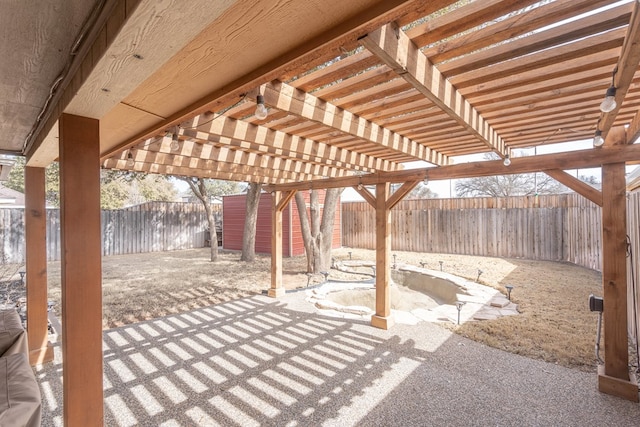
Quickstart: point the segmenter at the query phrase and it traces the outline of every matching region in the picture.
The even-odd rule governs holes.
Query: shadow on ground
[[[416,326],[398,325],[391,331],[382,331],[355,321],[325,317],[298,309],[302,296],[299,292],[292,305],[257,296],[104,331],[105,425],[113,426],[314,425],[582,425],[639,425],[640,409],[638,405],[598,393],[595,389],[596,376],[499,351],[453,335],[439,327],[425,323]],[[38,368],[36,372],[43,396],[43,425],[62,425],[60,350],[58,346],[55,362]]]

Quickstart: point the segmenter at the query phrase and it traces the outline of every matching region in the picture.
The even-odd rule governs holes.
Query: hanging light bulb
[[[428,176],[425,176],[423,180],[423,185],[426,186],[428,185],[429,181]]]
[[[265,120],[268,114],[268,111],[264,103],[264,98],[262,95],[258,95],[257,98],[257,104],[255,112],[255,117],[260,120]]]
[[[172,134],[172,141],[170,147],[171,151],[177,151],[180,149],[180,145],[177,131],[173,133]]]
[[[595,134],[593,140],[593,146],[596,147],[601,147],[603,146],[605,141],[603,137],[602,136],[602,131],[598,129],[598,130],[595,131]]]
[[[506,154],[503,162],[504,166],[510,166],[511,162],[510,157],[508,154]]]
[[[615,100],[616,90],[615,86],[611,85],[607,90],[604,99],[600,105],[600,110],[605,113],[611,112],[616,108],[617,104]]]
[[[362,183],[359,183],[357,186],[358,190],[362,190],[364,187]]]
[[[130,168],[134,167],[135,163],[134,161],[133,154],[129,150],[127,157],[126,165],[129,169]]]

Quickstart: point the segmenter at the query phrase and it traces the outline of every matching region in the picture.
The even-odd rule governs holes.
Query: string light
[[[605,141],[603,137],[602,136],[602,131],[598,129],[595,132],[595,134],[593,140],[593,146],[596,147],[601,147],[603,146]]]
[[[510,166],[511,162],[510,157],[508,154],[506,154],[503,161],[504,166]]]
[[[134,167],[135,164],[132,152],[130,150],[127,155],[126,167],[130,168]]]
[[[616,92],[616,87],[612,85],[607,89],[604,99],[600,105],[600,110],[605,113],[613,111],[617,106],[615,98]]]
[[[176,128],[172,134],[172,141],[170,147],[171,151],[177,151],[180,149],[179,136],[179,130],[178,132],[179,127],[176,126]]]
[[[260,120],[263,120],[267,118],[268,112],[264,102],[264,98],[263,95],[257,95],[257,104],[255,112],[255,117]]]
[[[604,99],[600,105],[600,109],[603,113],[607,113],[613,111],[617,106],[615,99],[616,92],[615,81],[615,76],[618,70],[616,65],[613,71],[612,76],[612,81],[610,86],[607,90]]]

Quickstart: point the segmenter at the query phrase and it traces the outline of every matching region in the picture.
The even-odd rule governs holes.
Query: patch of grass
[[[594,350],[597,316],[588,310],[587,301],[589,294],[601,295],[601,275],[597,272],[567,263],[535,261],[441,254],[430,254],[393,251],[398,264],[409,264],[439,270],[441,260],[444,271],[475,281],[481,269],[480,282],[504,292],[506,284],[513,284],[512,300],[519,305],[520,315],[489,321],[469,322],[460,326],[451,325],[445,326],[462,335],[490,346],[521,355],[584,370],[593,370],[595,366]],[[209,252],[206,248],[192,250],[107,257],[103,259],[103,326],[109,328],[236,299],[262,292],[270,287],[270,256],[259,256],[254,263],[239,262],[240,253],[221,252],[218,263],[208,262]],[[284,258],[284,285],[289,289],[306,286],[307,282],[305,257]],[[50,299],[60,302],[60,263],[50,263],[48,275]],[[345,248],[333,251],[335,259],[349,259],[348,252],[352,252],[352,259],[375,260],[375,251]],[[331,278],[342,278],[341,273],[332,269]],[[323,277],[314,277],[311,283],[321,281]]]
[[[398,263],[420,266],[420,262],[426,263],[425,267],[438,271],[442,260],[444,271],[475,281],[478,277],[478,270],[482,271],[479,282],[497,289],[506,295],[505,285],[509,284],[514,286],[511,296],[513,302],[517,304],[520,315],[503,317],[497,320],[469,322],[459,326],[448,324],[442,325],[461,335],[490,346],[521,355],[587,371],[595,370],[595,357],[594,350],[598,316],[588,310],[588,298],[589,294],[602,295],[601,273],[568,263],[454,255],[448,254],[431,254],[394,251]],[[375,259],[375,252],[350,249],[353,259]],[[340,253],[336,252],[341,258],[349,259]],[[605,349],[601,341],[601,355]]]

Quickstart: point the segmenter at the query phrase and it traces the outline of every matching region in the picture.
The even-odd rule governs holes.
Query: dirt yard
[[[505,292],[504,285],[513,284],[512,300],[518,304],[521,315],[501,318],[493,321],[470,322],[458,327],[454,325],[447,326],[460,334],[485,344],[518,354],[584,370],[593,370],[595,366],[594,350],[597,316],[588,310],[587,302],[589,294],[601,295],[600,273],[567,263],[545,262],[452,255],[395,252],[396,262],[419,266],[422,261],[426,268],[439,270],[442,261],[443,270],[476,281],[480,270],[479,282]],[[250,264],[239,262],[239,253],[222,253],[217,263],[208,262],[208,248],[183,251],[107,257],[103,259],[104,327],[109,328],[260,293],[270,286],[270,257],[259,257],[255,263]],[[312,284],[323,281],[321,274],[310,278],[305,274],[306,262],[304,257],[284,259],[284,284],[288,288],[306,287],[309,279]],[[332,253],[335,259],[352,259],[375,260],[374,251],[343,248]],[[50,299],[57,301],[60,297],[59,263],[52,263],[49,268]],[[344,273],[332,270],[330,278],[346,278]]]

